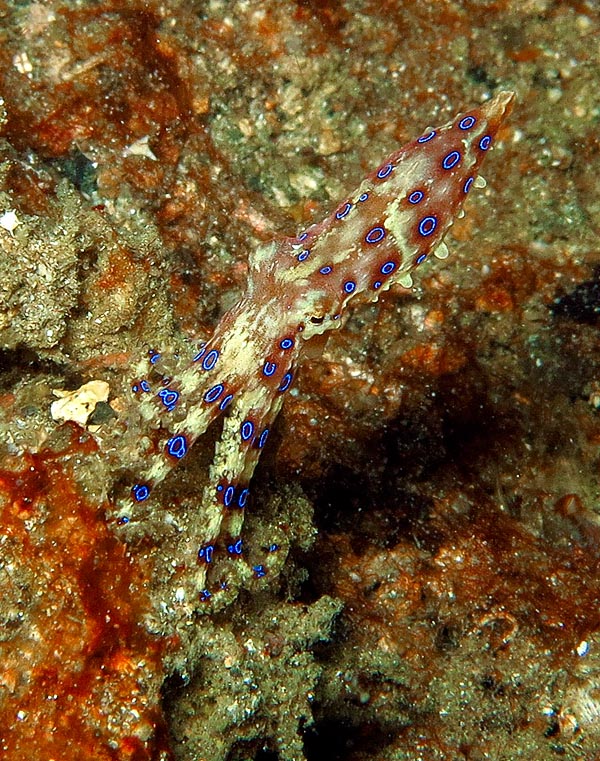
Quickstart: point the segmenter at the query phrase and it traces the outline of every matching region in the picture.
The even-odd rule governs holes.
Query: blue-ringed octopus
[[[411,272],[432,257],[445,258],[448,252],[443,240],[472,188],[486,184],[477,173],[499,129],[512,108],[513,92],[499,92],[496,96],[441,127],[427,129],[420,137],[389,156],[327,217],[295,237],[284,237],[261,246],[250,254],[247,290],[237,304],[222,317],[210,339],[196,350],[186,367],[175,376],[136,380],[132,387],[148,420],[160,410],[161,420],[153,450],[147,457],[146,465],[132,484],[130,494],[117,504],[120,523],[134,521],[139,504],[151,499],[154,488],[163,481],[215,419],[223,415],[224,422],[200,505],[199,536],[193,537],[194,551],[193,586],[200,602],[216,601],[228,583],[212,583],[208,573],[218,552],[235,558],[243,554],[241,531],[252,475],[275,419],[293,383],[305,343],[314,337],[345,325],[351,303],[372,302],[393,285],[412,288]],[[247,567],[247,573],[259,578],[268,571],[268,562]],[[159,358],[153,353],[151,363]]]

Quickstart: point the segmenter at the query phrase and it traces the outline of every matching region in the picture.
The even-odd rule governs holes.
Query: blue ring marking
[[[235,492],[235,488],[233,485],[229,485],[226,489],[223,496],[223,503],[225,507],[229,507],[233,500]]]
[[[442,162],[442,167],[447,170],[454,168],[461,160],[461,155],[459,151],[455,150],[446,155]]]
[[[144,380],[140,381],[139,385],[142,391],[147,393],[151,391],[151,387],[148,381],[144,379]]]
[[[294,346],[294,342],[293,339],[289,338],[285,338],[280,341],[279,345],[282,350],[286,351],[290,349]]]
[[[217,384],[209,389],[204,396],[204,401],[209,404],[213,403],[220,397],[224,390],[224,384]]]
[[[433,233],[437,226],[437,220],[435,216],[428,216],[423,218],[419,224],[419,232],[422,236],[427,237]]]
[[[259,579],[265,576],[266,572],[264,565],[260,564],[253,566],[252,569],[254,573],[254,578]]]
[[[463,191],[465,194],[468,193],[474,181],[474,179],[471,175],[466,181],[463,188]]]
[[[375,281],[375,282],[373,285],[373,289],[376,290],[380,288],[382,284],[382,281]]]
[[[345,281],[343,288],[346,293],[350,294],[356,290],[356,282],[352,281],[347,281],[346,283]]]
[[[208,600],[212,597],[211,592],[207,589],[203,589],[199,594],[200,603],[201,602],[208,602]]]
[[[394,167],[390,162],[379,169],[376,176],[380,179],[384,179],[388,177],[391,173]]]
[[[396,269],[397,265],[396,263],[392,261],[388,261],[381,266],[380,271],[383,275],[387,275],[386,276],[390,274]]]
[[[242,423],[240,430],[242,441],[248,441],[252,436],[254,432],[254,425],[251,420],[247,420]]]
[[[277,364],[273,362],[266,361],[262,369],[263,374],[267,377],[271,377],[275,373],[277,368]]]
[[[304,241],[308,236],[308,232],[304,232],[296,238],[300,242]]]
[[[216,488],[217,491],[219,492],[223,491],[224,487],[223,484],[218,484]]]
[[[370,229],[365,236],[365,241],[370,244],[374,244],[378,243],[385,238],[386,233],[383,227],[376,226]]]
[[[293,377],[292,373],[288,371],[283,377],[280,385],[278,391],[282,393],[288,389],[291,384]]]
[[[320,274],[327,275],[331,273],[332,271],[332,267],[328,265],[323,267],[319,270]]]
[[[168,454],[177,459],[182,459],[186,454],[188,450],[188,445],[186,437],[180,434],[169,439],[166,443],[166,447]]]
[[[269,432],[269,428],[265,428],[261,434],[258,440],[257,445],[258,448],[261,449],[263,448],[266,442]]]
[[[131,386],[131,391],[135,394],[141,389],[137,383]]]
[[[279,545],[275,544],[277,543],[272,543],[268,548],[268,552],[271,553],[276,551],[279,549]]]
[[[231,402],[233,398],[233,394],[228,394],[221,402],[219,406],[219,410],[224,410]]]
[[[206,350],[205,348],[201,348],[196,355],[192,358],[192,362],[196,362],[200,360],[203,356]]]
[[[132,495],[135,501],[142,502],[149,498],[150,493],[150,489],[148,485],[144,484],[137,484],[132,487]]]
[[[213,348],[205,357],[202,363],[202,367],[205,371],[209,371],[213,369],[219,357],[219,351]]]
[[[484,135],[479,142],[479,148],[484,151],[488,150],[488,147],[489,149],[491,143],[491,139],[492,139],[490,135]]]
[[[437,134],[435,130],[433,130],[427,134],[420,137],[417,140],[418,143],[425,143],[429,141],[434,138]]]
[[[462,130],[469,130],[475,125],[476,121],[475,117],[468,115],[463,118],[458,124],[458,127]]]
[[[157,396],[159,396],[165,407],[171,411],[173,410],[178,401],[180,396],[179,392],[172,389],[163,389],[158,392]]]
[[[118,525],[127,525],[130,521],[129,517],[125,516],[121,516],[117,519]]]
[[[352,203],[346,202],[344,206],[341,210],[337,211],[335,215],[338,220],[340,220],[346,217],[350,211],[352,207]]]
[[[150,350],[149,352],[149,356],[151,364],[154,364],[160,359],[161,355],[160,353],[154,350]]]
[[[310,251],[307,249],[305,249],[297,255],[298,262],[302,262],[306,260],[310,254]]]
[[[212,562],[214,550],[214,544],[205,545],[198,550],[198,560],[199,560],[208,564]]]
[[[249,489],[248,488],[244,488],[240,493],[238,497],[238,506],[243,509],[246,506],[248,498],[249,493]]]
[[[413,204],[417,204],[422,200],[424,196],[423,192],[419,190],[414,190],[408,197],[408,199],[409,203]]]
[[[427,254],[423,254],[418,257],[417,258],[415,263],[416,265],[420,265],[427,257]]]
[[[238,556],[242,554],[243,550],[243,542],[241,538],[233,543],[227,545],[227,550],[229,554]]]
[[[369,197],[369,193],[367,192],[363,193],[362,193],[357,200],[359,201],[357,202],[362,202],[366,201]]]

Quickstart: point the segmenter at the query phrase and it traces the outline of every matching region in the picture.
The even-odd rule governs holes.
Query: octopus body
[[[247,290],[239,302],[223,316],[209,341],[200,348],[177,377],[162,377],[158,387],[146,379],[136,382],[132,388],[146,406],[148,419],[161,410],[161,428],[154,452],[118,509],[123,523],[135,517],[136,506],[152,497],[152,491],[186,455],[196,439],[221,415],[226,416],[201,503],[201,535],[194,538],[196,549],[195,587],[202,601],[216,593],[207,586],[207,573],[221,542],[231,556],[242,555],[241,531],[251,478],[274,421],[293,382],[303,345],[312,337],[343,326],[351,303],[374,301],[395,283],[410,289],[412,271],[432,256],[447,257],[444,238],[472,188],[484,185],[477,172],[501,124],[512,108],[513,92],[500,92],[492,99],[439,128],[428,129],[414,141],[389,156],[327,218],[295,237],[286,237],[261,246],[250,255]],[[249,570],[256,576],[263,575],[265,568],[261,564]]]

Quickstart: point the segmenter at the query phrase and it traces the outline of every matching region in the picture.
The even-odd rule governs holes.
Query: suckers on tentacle
[[[155,452],[148,455],[147,466],[131,490],[131,496],[121,502],[119,513],[124,524],[134,517],[136,504],[144,502],[215,418],[227,412],[201,504],[197,533],[192,539],[197,551],[195,587],[203,601],[214,595],[206,586],[206,569],[211,565],[220,537],[226,535],[225,547],[232,558],[243,554],[240,532],[248,493],[248,485],[271,426],[292,383],[302,344],[312,337],[343,325],[348,315],[347,306],[353,301],[375,301],[381,292],[396,284],[411,288],[411,272],[432,254],[443,259],[447,254],[444,238],[473,186],[483,186],[478,170],[501,124],[512,109],[513,92],[500,92],[492,99],[439,128],[427,129],[419,138],[392,154],[360,184],[328,217],[296,237],[288,237],[263,245],[250,255],[248,287],[242,299],[224,315],[210,340],[198,350],[187,368],[175,378],[160,377],[158,385],[146,379],[134,383],[133,390],[142,400],[142,414],[150,420],[159,408],[162,414]]]

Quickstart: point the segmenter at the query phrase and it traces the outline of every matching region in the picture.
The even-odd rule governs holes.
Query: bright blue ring
[[[373,285],[373,289],[376,290],[380,288],[382,284],[382,282],[380,281],[375,281],[375,283]]]
[[[391,173],[393,169],[393,165],[388,163],[377,171],[377,177],[380,179],[384,179],[388,177]]]
[[[229,405],[233,398],[233,394],[228,394],[221,402],[219,406],[219,410],[223,410]]]
[[[169,439],[166,443],[166,447],[169,454],[177,459],[182,459],[186,454],[188,450],[188,445],[185,436],[181,435],[177,435]]]
[[[427,254],[421,254],[416,260],[416,265],[420,265],[427,257]]]
[[[468,193],[473,183],[474,179],[473,177],[469,177],[466,181],[464,185],[463,191],[465,194]]]
[[[260,564],[259,565],[255,565],[252,569],[254,573],[255,578],[258,579],[262,578],[265,576],[266,572],[264,565]]]
[[[161,399],[166,408],[174,407],[178,400],[180,395],[177,391],[170,389],[164,389],[160,391],[159,390],[158,395]]]
[[[425,143],[429,141],[434,138],[437,134],[435,130],[432,130],[431,132],[426,135],[420,137],[417,141],[419,143]]]
[[[332,271],[332,267],[330,266],[324,266],[319,270],[320,274],[327,275],[331,273]]]
[[[243,509],[246,505],[249,493],[249,490],[245,487],[240,493],[238,497],[238,506]]]
[[[254,432],[254,425],[251,421],[247,420],[242,423],[240,431],[242,440],[247,442],[251,438]]]
[[[219,351],[213,348],[206,356],[202,362],[202,366],[205,371],[209,371],[213,369],[219,357]]]
[[[226,508],[230,506],[234,496],[235,490],[234,485],[229,485],[225,491],[223,498],[223,502]]]
[[[447,170],[454,168],[459,162],[461,158],[461,153],[455,150],[446,155],[446,156],[443,160],[442,167]]]
[[[383,265],[381,266],[380,271],[383,275],[388,275],[392,273],[396,268],[396,263],[392,261],[388,261]]]
[[[204,354],[206,350],[205,348],[201,348],[195,356],[193,357],[192,362],[196,362],[200,360]]]
[[[142,502],[149,498],[150,493],[150,489],[147,485],[143,484],[136,484],[132,489],[132,493],[134,498],[136,502]]]
[[[299,262],[302,262],[306,260],[310,254],[310,252],[308,249],[304,249],[300,254],[298,254],[297,258]]]
[[[198,559],[208,564],[212,563],[214,549],[214,545],[205,545],[199,549],[198,554]]]
[[[353,281],[347,281],[344,285],[343,287],[345,292],[349,294],[355,291],[356,287],[356,283]]]
[[[292,381],[293,376],[292,373],[288,373],[282,377],[282,381],[278,389],[278,391],[282,393],[286,391],[289,387]]]
[[[418,190],[416,190],[411,193],[408,197],[408,201],[412,204],[417,204],[423,199],[424,195],[422,191]]]
[[[381,227],[375,227],[370,229],[365,237],[365,241],[370,244],[376,244],[385,238],[385,230]]]
[[[336,218],[340,220],[347,216],[350,211],[352,207],[352,205],[351,204],[347,202],[344,207],[340,210],[336,212]]]
[[[259,437],[257,445],[259,449],[263,448],[266,442],[269,433],[269,429],[265,428]]]
[[[423,218],[419,224],[419,232],[422,236],[426,237],[432,234],[435,230],[437,226],[437,219],[433,216],[428,216]]]
[[[286,351],[290,349],[294,346],[294,342],[293,339],[289,338],[285,338],[281,340],[279,345],[282,350]]]
[[[358,202],[363,202],[367,200],[369,196],[370,195],[366,192],[362,194],[361,194],[358,199]]]
[[[217,384],[210,389],[206,393],[204,397],[204,401],[209,404],[213,403],[220,397],[224,390],[223,384]]]
[[[491,142],[491,136],[489,135],[484,135],[479,142],[479,148],[484,151],[488,150],[490,146]]]
[[[267,377],[271,377],[275,373],[277,368],[277,364],[273,362],[266,361],[264,365],[262,370],[263,374]]]
[[[469,130],[475,125],[476,121],[475,117],[469,115],[465,117],[459,122],[458,127],[462,130]]]
[[[241,555],[243,550],[243,543],[241,538],[234,543],[228,545],[227,548],[228,553],[232,555]]]
[[[142,380],[139,385],[142,391],[147,393],[151,391],[151,387],[148,381],[146,380]]]

